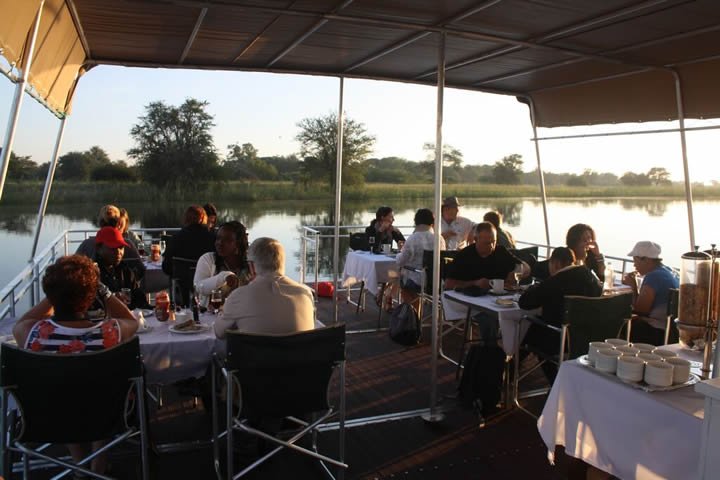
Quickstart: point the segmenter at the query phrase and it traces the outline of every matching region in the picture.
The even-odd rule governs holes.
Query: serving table
[[[563,445],[567,454],[622,479],[654,480],[667,479],[698,479],[698,462],[702,436],[704,397],[691,386],[664,392],[648,392],[626,385],[618,379],[607,376],[571,360],[562,363],[538,423],[538,428],[552,461],[556,445]],[[696,362],[701,361],[701,353],[683,349],[678,345],[662,347],[677,351],[680,357]]]

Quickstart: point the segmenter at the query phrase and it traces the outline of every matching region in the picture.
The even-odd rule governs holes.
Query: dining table
[[[690,385],[670,391],[646,391],[624,382],[613,375],[600,372],[584,364],[581,359],[565,361],[561,365],[537,425],[540,435],[548,450],[549,459],[553,462],[556,446],[563,446],[567,455],[581,460],[603,471],[622,479],[652,480],[669,479],[698,479],[699,454],[701,447],[705,397]],[[702,358],[701,352],[690,350],[676,344],[661,348],[675,351],[680,357],[694,362],[692,372],[697,375]]]
[[[348,287],[363,281],[365,285],[372,286],[388,282],[393,272],[397,272],[398,268],[394,254],[378,254],[368,251],[357,250],[348,252],[346,258],[342,276],[343,280],[343,287]]]

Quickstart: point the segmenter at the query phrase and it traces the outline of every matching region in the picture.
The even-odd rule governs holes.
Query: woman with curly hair
[[[566,246],[572,250],[575,255],[576,260],[575,264],[584,266],[596,274],[600,281],[604,281],[605,265],[604,260],[604,256],[601,252],[597,243],[595,233],[591,226],[581,223],[571,226],[566,235]]]
[[[106,349],[114,346],[132,337],[138,328],[138,323],[124,303],[110,292],[106,286],[99,282],[99,275],[97,267],[90,259],[82,255],[63,256],[46,269],[41,285],[47,297],[29,311],[13,326],[13,333],[18,345],[30,350],[63,354],[75,354]],[[75,462],[79,462],[92,451],[98,450],[106,443],[105,439],[86,444],[66,444]],[[94,323],[87,319],[86,312],[97,296],[104,300],[108,318],[98,323]],[[106,455],[102,454],[92,460],[91,469],[97,473],[105,473],[107,460]]]
[[[223,288],[225,297],[238,286],[247,284],[254,277],[247,260],[248,242],[247,231],[244,225],[237,221],[231,221],[221,225],[218,230],[215,245],[215,252],[209,252],[201,256],[197,264],[194,279],[194,284],[197,292],[205,297],[209,296],[214,289]]]

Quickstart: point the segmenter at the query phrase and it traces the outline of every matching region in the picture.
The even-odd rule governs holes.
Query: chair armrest
[[[539,326],[545,328],[549,329],[558,333],[562,333],[562,328],[550,324],[545,321],[541,318],[535,315],[523,315],[523,319],[531,323]]]

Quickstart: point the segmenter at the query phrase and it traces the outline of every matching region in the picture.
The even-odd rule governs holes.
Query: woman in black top
[[[401,246],[400,242],[404,242],[405,238],[398,228],[393,226],[394,218],[392,207],[382,206],[377,210],[375,219],[371,221],[370,225],[365,231],[369,238],[374,239],[374,244],[371,239],[373,250],[378,251],[382,250],[382,244],[392,244],[393,240],[398,243],[398,247]]]
[[[572,250],[576,259],[576,264],[583,265],[596,274],[600,281],[604,280],[605,267],[604,256],[600,251],[596,239],[595,231],[588,224],[576,224],[569,229],[566,236],[566,246]]]

